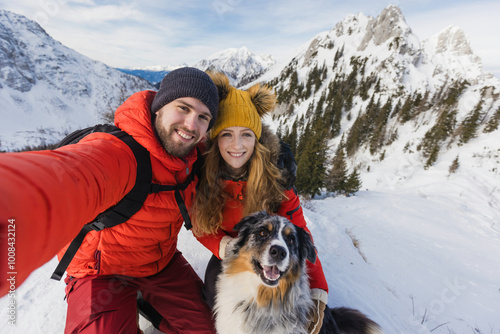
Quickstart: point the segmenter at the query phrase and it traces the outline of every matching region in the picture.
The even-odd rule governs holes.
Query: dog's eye
[[[294,236],[289,236],[287,239],[288,244],[290,245],[294,245],[296,240]]]
[[[262,237],[267,237],[269,235],[269,231],[265,229],[261,229],[259,232],[259,236]]]

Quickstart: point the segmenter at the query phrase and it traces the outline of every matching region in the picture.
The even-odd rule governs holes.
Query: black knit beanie
[[[183,67],[170,72],[164,77],[160,85],[160,88],[153,101],[151,107],[151,113],[154,115],[160,109],[167,104],[179,98],[186,97],[191,97],[196,98],[206,105],[212,116],[208,129],[212,127],[216,119],[219,100],[218,92],[216,87],[209,75],[202,71],[191,67]]]

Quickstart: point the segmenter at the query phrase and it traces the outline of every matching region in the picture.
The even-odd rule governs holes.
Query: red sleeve
[[[227,235],[220,228],[215,235],[210,235],[196,236],[197,240],[201,243],[208,249],[217,257],[220,259],[219,248],[220,250],[220,243],[223,237]]]
[[[303,213],[299,198],[292,188],[285,191],[285,195],[288,199],[283,201],[278,211],[278,214],[287,218],[297,226],[302,228],[313,237],[307,226]],[[310,287],[311,289],[318,288],[328,292],[328,286],[319,257],[317,257],[315,264],[307,261],[307,265],[309,277]]]
[[[87,137],[78,144],[66,146],[56,150],[0,154],[0,249],[0,297],[11,290],[9,278],[15,277],[15,286],[18,287],[32,271],[49,261],[62,248],[77,235],[83,225],[93,220],[98,214],[119,201],[134,186],[136,175],[136,163],[132,152],[128,146],[120,140],[109,134],[97,133]]]

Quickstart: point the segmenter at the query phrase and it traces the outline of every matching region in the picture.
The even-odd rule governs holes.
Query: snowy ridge
[[[38,24],[24,17],[4,10],[0,10],[0,100],[2,104],[0,114],[3,121],[0,125],[0,150],[14,150],[29,146],[55,143],[71,131],[83,127],[103,122],[103,114],[112,112],[129,96],[134,92],[153,88],[149,83],[142,79],[121,72],[84,56],[52,39]]]

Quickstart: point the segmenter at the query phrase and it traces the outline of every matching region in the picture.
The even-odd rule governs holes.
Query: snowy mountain
[[[359,308],[380,324],[387,334],[500,333],[500,292],[498,255],[500,251],[500,175],[500,100],[500,82],[490,74],[483,71],[480,59],[475,55],[464,33],[458,27],[450,27],[422,42],[411,30],[398,7],[390,6],[375,18],[360,14],[348,16],[330,30],[313,37],[299,52],[271,66],[256,81],[273,84],[280,101],[277,111],[266,121],[288,139],[299,143],[319,132],[325,138],[327,158],[324,162],[327,169],[331,167],[330,159],[343,143],[349,169],[357,168],[361,174],[362,190],[352,197],[331,197],[331,192],[322,191],[322,195],[302,202],[329,285],[329,305]],[[0,321],[0,333],[63,333],[65,318],[64,283],[48,279],[57,263],[54,259],[35,272],[16,290],[17,318],[16,326],[9,326],[7,320]],[[179,248],[202,278],[211,253],[183,229],[179,238]],[[8,319],[9,296],[4,296],[0,301],[0,319]],[[145,334],[159,333],[141,317],[141,326]],[[457,156],[459,163],[454,173],[450,168]],[[18,82],[18,88],[30,84],[28,80]],[[0,92],[9,87],[1,80]],[[300,145],[295,145],[300,165]],[[34,125],[45,121],[34,117]]]
[[[258,78],[268,70],[275,62],[273,57],[269,55],[265,55],[257,56],[244,47],[238,49],[232,48],[221,51],[212,55],[207,59],[202,60],[194,65],[192,66],[204,71],[209,70],[223,71],[227,75],[232,85],[237,87],[242,86]]]
[[[376,19],[362,14],[348,16],[331,30],[318,34],[297,53],[275,65],[256,81],[270,83],[276,90],[280,103],[269,122],[295,147],[300,168],[300,147],[321,130],[327,149],[327,159],[322,166],[330,168],[329,160],[343,144],[349,170],[357,169],[361,174],[363,188],[376,189],[380,186],[405,186],[410,181],[438,171],[445,178],[454,159],[458,157],[461,170],[470,169],[481,181],[490,176],[499,178],[500,108],[500,81],[482,70],[481,60],[474,54],[464,33],[458,27],[450,27],[422,43],[411,30],[398,6],[388,6]]]
[[[4,10],[0,10],[0,113],[2,121],[0,125],[0,150],[10,151],[28,146],[35,146],[57,142],[66,134],[78,128],[103,122],[104,115],[113,111],[129,96],[134,92],[147,89],[154,89],[147,81],[121,72],[84,56],[62,45],[53,39],[36,23],[24,17]]]

